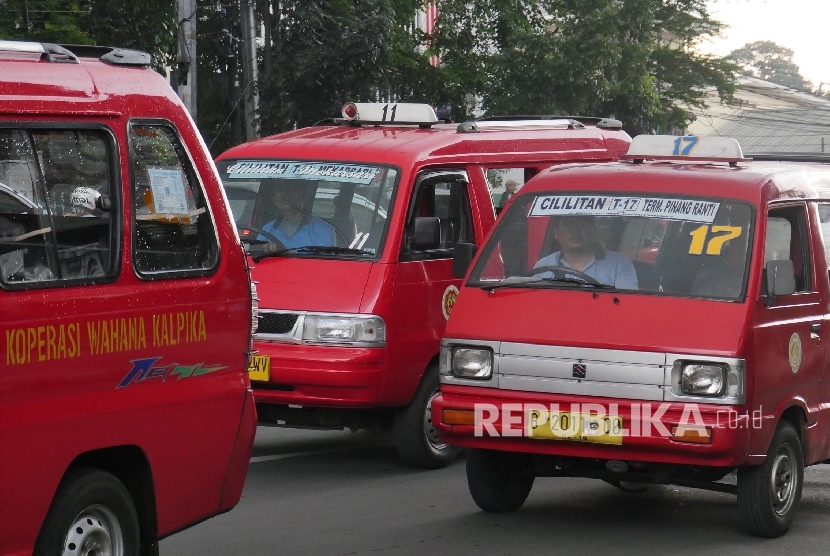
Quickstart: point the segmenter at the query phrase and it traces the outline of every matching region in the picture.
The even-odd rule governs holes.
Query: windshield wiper
[[[493,290],[499,288],[520,286],[552,282],[569,284],[573,284],[581,286],[588,286],[600,289],[617,289],[613,286],[605,284],[595,284],[574,278],[536,277],[509,277],[495,284],[487,285],[480,284],[481,289]]]
[[[253,254],[251,255],[254,262],[258,262],[263,259],[282,255],[289,252],[302,253],[327,254],[368,255],[373,255],[373,253],[365,250],[345,247],[329,246],[319,246],[312,245],[293,248],[285,248]]]

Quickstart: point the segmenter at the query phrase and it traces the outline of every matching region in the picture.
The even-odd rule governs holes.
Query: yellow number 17
[[[725,242],[740,236],[743,228],[730,226],[712,226],[710,231],[714,234],[722,233],[722,235],[716,235],[710,238],[706,250],[706,255],[720,255]],[[710,226],[704,225],[690,232],[692,240],[689,250],[689,254],[698,255],[702,254],[706,240],[710,230]]]

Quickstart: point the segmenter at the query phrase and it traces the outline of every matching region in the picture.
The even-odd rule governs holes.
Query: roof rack
[[[757,161],[773,161],[796,162],[813,162],[830,163],[830,153],[804,153],[774,152],[766,152],[764,153],[752,153],[745,155]]]
[[[0,51],[27,54],[39,54],[41,60],[45,60],[52,63],[72,63],[76,64],[80,63],[77,56],[65,48],[55,44],[18,41],[8,41],[2,40],[0,43]]]
[[[152,64],[152,58],[150,54],[142,51],[112,47],[88,45],[60,45],[64,48],[79,57],[97,58],[104,62],[114,65],[148,67]]]
[[[24,54],[40,55],[40,59],[53,63],[71,63],[76,64],[80,63],[79,58],[84,57],[97,58],[104,62],[115,65],[147,67],[151,65],[152,59],[150,55],[144,52],[134,50],[88,45],[61,45],[45,43],[0,40],[0,52],[10,52]]]
[[[623,126],[622,122],[619,120],[608,118],[581,116],[559,115],[513,115],[509,116],[497,116],[480,118],[475,121],[515,121],[520,120],[524,121],[541,120],[571,120],[579,123],[584,126],[588,125],[597,127],[601,129],[617,130],[621,130]]]
[[[483,130],[504,129],[534,129],[560,127],[565,126],[569,129],[584,128],[587,124],[601,129],[622,130],[622,122],[615,119],[575,116],[501,116],[499,117],[487,117],[459,124],[457,131],[461,133],[476,133]]]

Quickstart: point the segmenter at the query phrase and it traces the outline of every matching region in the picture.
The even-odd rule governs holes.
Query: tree
[[[705,87],[715,86],[723,98],[728,99],[734,90],[732,79],[736,67],[728,61],[696,53],[694,47],[701,38],[718,33],[722,25],[709,17],[705,0],[476,0],[443,0],[436,46],[451,81],[466,93],[463,118],[468,116],[478,98],[487,115],[550,114],[612,116],[623,120],[629,133],[685,128],[691,118],[687,108],[702,105]]]
[[[63,44],[99,45],[136,49],[150,53],[153,57],[155,68],[160,71],[174,58],[176,43],[176,6],[168,0],[133,0],[127,3],[116,0],[0,0],[0,39],[12,39]]]
[[[733,60],[742,68],[745,75],[752,76],[785,86],[803,90],[812,90],[812,86],[800,73],[800,69],[793,61],[793,50],[789,49],[771,41],[757,41],[752,43],[748,43],[742,47],[731,52],[729,58]]]
[[[278,57],[273,64],[275,71],[270,77],[262,79],[259,85],[263,133],[287,129],[293,125],[308,126],[322,119],[338,115],[343,104],[348,100],[361,101],[375,100],[391,40],[394,22],[394,14],[388,0],[282,0],[279,4],[279,15],[276,32]]]

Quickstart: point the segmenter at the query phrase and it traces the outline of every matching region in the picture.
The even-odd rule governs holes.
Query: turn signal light
[[[712,440],[712,432],[709,428],[681,426],[673,426],[671,429],[671,439],[679,442],[703,444],[711,444]]]
[[[442,420],[444,424],[451,425],[463,425],[474,426],[475,422],[475,412],[471,410],[443,409],[442,414]]]

